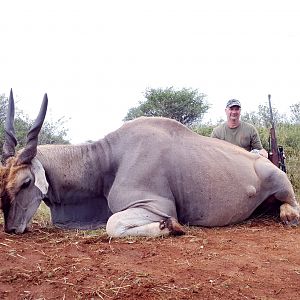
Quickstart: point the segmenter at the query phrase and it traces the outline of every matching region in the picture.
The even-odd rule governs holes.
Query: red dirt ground
[[[205,228],[187,227],[187,234],[181,237],[109,239],[103,231],[92,232],[74,231],[65,231],[52,228],[44,228],[37,224],[33,224],[31,232],[20,236],[5,234],[0,224],[0,299],[162,299],[294,299],[299,299],[300,291],[300,227],[294,228],[286,227],[272,219],[255,219],[236,226],[209,229]]]

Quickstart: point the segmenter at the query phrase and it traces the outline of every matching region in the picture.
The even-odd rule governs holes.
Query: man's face
[[[241,108],[238,106],[231,106],[233,107],[226,108],[225,111],[227,116],[227,120],[230,121],[231,121],[235,122],[239,120],[241,112]]]

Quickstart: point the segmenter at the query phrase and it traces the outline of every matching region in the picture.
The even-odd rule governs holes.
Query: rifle
[[[271,96],[269,93],[268,97],[270,114],[270,118],[271,126],[269,136],[269,146],[268,157],[270,161],[284,172],[286,173],[285,155],[284,152],[283,146],[279,146],[277,145],[277,141],[274,122],[272,109],[271,102]]]

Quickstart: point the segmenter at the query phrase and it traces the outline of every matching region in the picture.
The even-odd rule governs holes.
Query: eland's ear
[[[47,94],[45,94],[43,100],[39,113],[35,121],[27,135],[27,140],[26,145],[22,152],[20,154],[18,158],[18,163],[21,164],[29,164],[36,155],[37,151],[38,139],[38,135],[41,129],[43,122],[45,118],[47,109],[48,101]]]
[[[17,144],[17,141],[15,136],[14,123],[14,115],[15,111],[13,93],[11,88],[9,99],[5,125],[4,131],[5,129],[5,140],[3,146],[2,161],[3,165],[7,159],[15,155],[15,148]]]
[[[47,194],[49,185],[46,178],[45,171],[41,163],[37,158],[33,158],[31,162],[31,170],[33,173],[35,177],[35,186],[45,195]]]

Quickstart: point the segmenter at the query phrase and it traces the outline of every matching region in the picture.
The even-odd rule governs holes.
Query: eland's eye
[[[21,189],[25,189],[30,185],[31,181],[31,180],[29,177],[28,180],[27,178],[25,182],[24,180],[24,182],[21,186]]]

